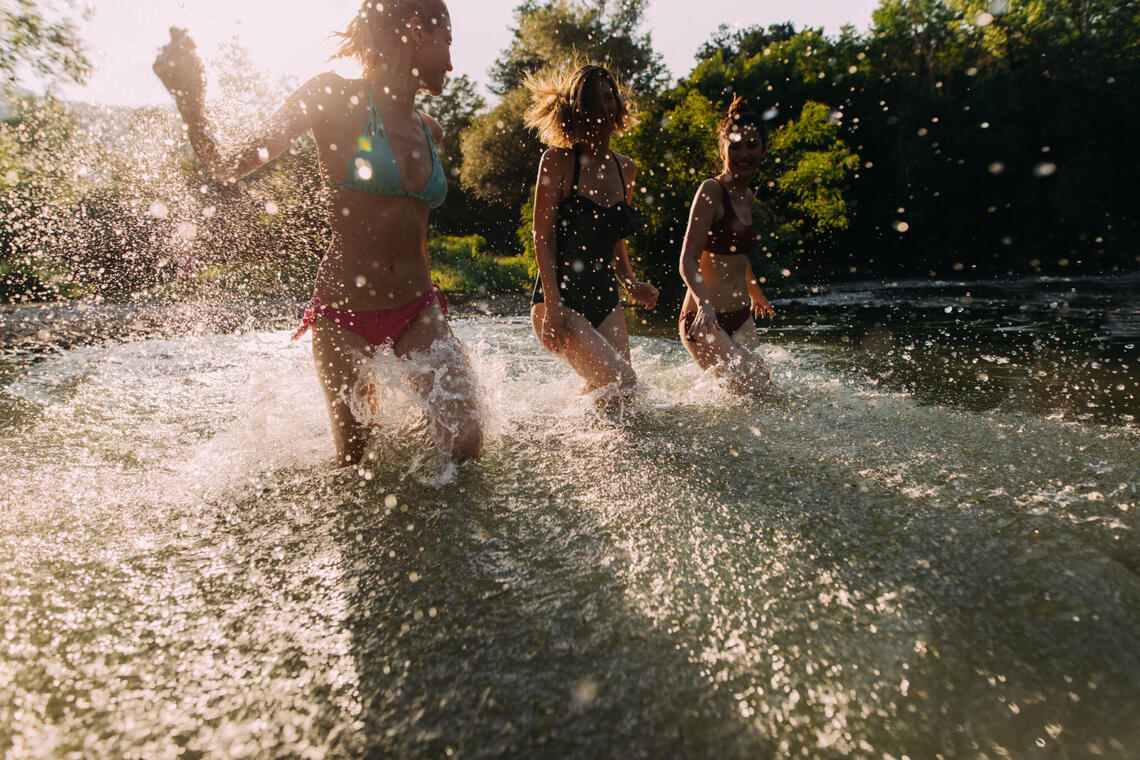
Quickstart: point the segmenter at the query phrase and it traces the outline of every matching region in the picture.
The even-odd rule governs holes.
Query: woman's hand
[[[692,323],[687,332],[690,339],[696,339],[703,338],[712,332],[721,329],[716,320],[716,312],[712,307],[701,304],[698,307],[693,319]]]
[[[171,27],[170,32],[171,40],[160,51],[153,64],[153,69],[168,91],[178,99],[188,98],[192,101],[201,101],[205,87],[205,77],[203,64],[196,52],[196,46],[185,29]]]
[[[659,296],[659,292],[656,287],[647,282],[635,281],[630,281],[627,286],[627,290],[631,298],[635,301],[641,304],[646,308],[651,309],[655,307]]]
[[[770,317],[774,317],[774,309],[762,292],[757,289],[750,292],[751,306],[751,312],[754,318],[759,318],[765,316]]]
[[[541,328],[540,339],[545,348],[553,352],[558,352],[566,347],[568,330],[564,311],[565,307],[560,303],[552,303],[548,301],[545,306]]]

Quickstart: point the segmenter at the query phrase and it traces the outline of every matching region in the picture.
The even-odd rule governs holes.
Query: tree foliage
[[[637,33],[645,2],[530,0],[519,7],[514,37],[492,72],[500,101],[488,112],[471,80],[460,77],[424,106],[445,126],[441,154],[448,174],[462,177],[431,224],[447,234],[481,232],[489,245],[467,246],[462,260],[530,243],[528,202],[542,145],[520,120],[529,96],[519,84],[529,71],[583,57],[604,61],[640,92],[640,123],[614,142],[638,164],[636,203],[648,222],[630,241],[633,268],[674,297],[682,289],[676,265],[692,198],[701,179],[718,171],[715,127],[734,95],[744,95],[769,123],[769,155],[755,181],[754,219],[762,235],[753,270],[769,279],[878,275],[952,275],[1121,270],[1138,266],[1140,223],[1131,209],[1133,136],[1140,131],[1140,10],[1129,0],[881,0],[866,34],[847,27],[834,37],[787,24],[719,31],[700,49],[699,60],[686,77],[669,87],[648,36]],[[290,153],[238,185],[213,184],[185,146],[179,123],[167,108],[114,113],[102,122],[47,99],[32,99],[0,131],[0,281],[7,297],[55,297],[85,293],[118,296],[195,280],[213,271],[276,271],[295,264],[296,280],[281,284],[284,292],[302,292],[328,236],[311,139],[299,141]],[[5,5],[0,67],[9,79],[34,52],[63,77],[81,68],[49,53],[55,43],[77,52],[78,40],[13,17],[41,12],[28,0]],[[279,96],[283,85],[258,79],[236,46],[221,65],[229,109],[217,115],[239,131],[244,107]],[[11,45],[15,28],[26,40]],[[232,290],[247,286],[235,275]]]
[[[659,54],[654,51],[649,35],[638,32],[648,0],[549,0],[543,3],[528,0],[516,9],[517,22],[510,44],[491,70],[491,89],[502,97],[494,109],[477,117],[462,138],[462,181],[464,188],[501,208],[503,223],[513,229],[519,222],[521,210],[531,193],[543,145],[521,120],[530,98],[523,84],[526,77],[549,66],[576,60],[601,62],[636,93],[652,97],[663,85],[667,76]]]
[[[21,67],[26,67],[49,83],[63,81],[82,83],[90,71],[90,65],[83,51],[74,20],[66,11],[61,11],[53,4],[36,0],[6,0],[0,7],[0,77],[4,77],[4,91],[10,96],[22,74]],[[71,2],[64,6],[70,8]]]

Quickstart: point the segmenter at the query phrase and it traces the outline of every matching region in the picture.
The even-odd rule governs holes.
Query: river
[[[274,312],[206,320],[200,308],[67,307],[8,311],[0,360],[0,752],[10,757],[266,757],[867,758],[1130,757],[1140,743],[1140,541],[1137,537],[1140,298],[1135,277],[996,282],[901,282],[806,288],[774,302],[780,317],[762,328],[779,396],[764,402],[729,397],[692,365],[668,324],[630,315],[640,397],[619,419],[597,416],[577,397],[571,372],[538,347],[525,316],[468,314],[452,324],[471,352],[484,395],[489,440],[482,459],[456,468],[416,443],[414,406],[386,397],[400,423],[380,433],[375,459],[358,469],[331,470],[332,444],[307,341],[289,342],[289,320]]]

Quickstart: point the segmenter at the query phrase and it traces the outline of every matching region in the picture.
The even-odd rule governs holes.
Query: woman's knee
[[[615,381],[621,391],[628,391],[633,389],[637,383],[637,378],[635,373],[632,368],[627,364],[621,363],[617,371],[617,375]]]

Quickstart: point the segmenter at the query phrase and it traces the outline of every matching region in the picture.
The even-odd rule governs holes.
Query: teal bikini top
[[[404,190],[402,175],[387,137],[382,120],[375,106],[369,84],[369,117],[364,134],[357,138],[358,148],[349,161],[344,184],[329,187],[341,187],[379,195],[406,197],[420,200],[432,209],[438,208],[443,202],[447,192],[447,182],[434,142],[421,114],[420,117],[432,157],[432,172],[423,189],[416,193]]]

